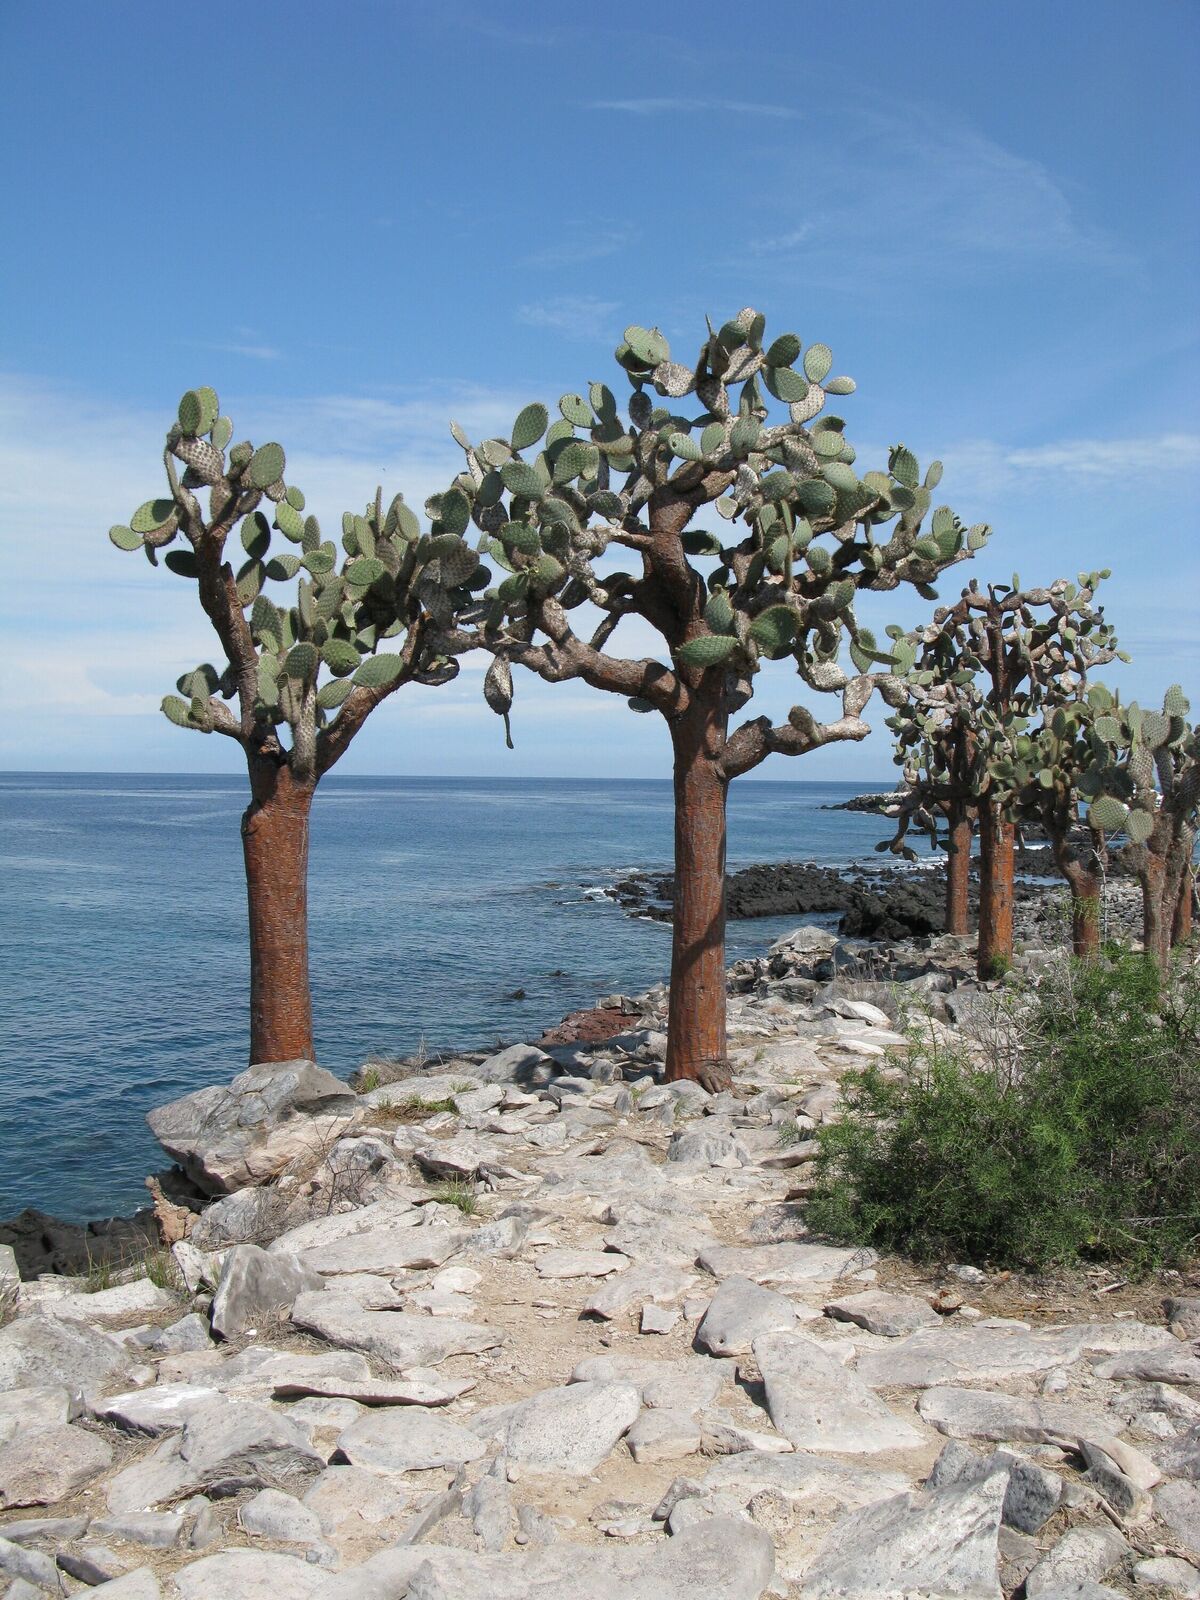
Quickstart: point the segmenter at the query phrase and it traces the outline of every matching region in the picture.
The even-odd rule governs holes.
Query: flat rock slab
[[[293,1399],[305,1396],[349,1399],[366,1406],[443,1406],[476,1387],[472,1379],[421,1380],[415,1378],[392,1381],[368,1377],[360,1381],[316,1380],[312,1381],[283,1379],[272,1387],[272,1396],[278,1399]]]
[[[479,1553],[431,1543],[385,1550],[351,1571],[327,1576],[323,1585],[312,1593],[312,1600],[394,1600],[398,1596],[444,1595],[449,1600],[760,1600],[774,1574],[774,1549],[769,1534],[743,1519],[715,1518],[692,1527],[648,1551],[645,1547],[621,1548],[616,1540],[599,1547],[562,1542],[530,1551]]]
[[[699,1452],[702,1441],[701,1425],[693,1414],[685,1411],[659,1409],[642,1411],[626,1434],[626,1444],[634,1461],[640,1463],[681,1459]]]
[[[282,1252],[269,1252],[252,1244],[245,1243],[232,1246],[225,1255],[211,1310],[211,1328],[218,1337],[228,1339],[258,1326],[263,1318],[289,1310],[299,1293],[324,1288],[322,1278],[295,1256]]]
[[[135,1356],[117,1341],[82,1324],[39,1314],[19,1318],[0,1331],[0,1391],[35,1386],[62,1386],[73,1393],[96,1394],[126,1374],[134,1364]]]
[[[578,1278],[603,1278],[621,1270],[628,1264],[626,1258],[615,1252],[582,1249],[552,1248],[542,1252],[537,1256],[535,1264],[538,1276],[552,1281]]]
[[[506,1336],[499,1330],[450,1318],[435,1318],[399,1311],[367,1311],[348,1296],[330,1290],[300,1295],[292,1309],[292,1323],[339,1346],[372,1354],[397,1370],[418,1366],[435,1366],[455,1354],[476,1353],[500,1346]]]
[[[496,1440],[509,1459],[540,1472],[561,1472],[575,1477],[590,1474],[602,1463],[636,1419],[642,1406],[638,1389],[629,1383],[587,1381],[545,1390],[511,1406],[494,1408],[467,1419],[467,1424],[481,1439]]]
[[[52,1385],[33,1385],[0,1392],[0,1445],[5,1444],[19,1432],[30,1432],[48,1426],[67,1423],[71,1418],[71,1395],[65,1387]]]
[[[936,1327],[914,1334],[892,1348],[865,1352],[858,1362],[858,1374],[869,1387],[924,1387],[970,1381],[1001,1382],[1011,1377],[1073,1364],[1083,1353],[1083,1340],[1077,1332],[1069,1329],[1035,1332],[1019,1328],[985,1327],[958,1330]]]
[[[226,1086],[208,1086],[151,1111],[146,1118],[157,1141],[203,1191],[218,1195],[269,1181],[298,1157],[319,1149],[349,1127],[357,1111],[357,1097],[347,1084],[308,1060],[253,1065]]]
[[[108,1397],[90,1403],[89,1409],[92,1416],[124,1431],[159,1436],[181,1429],[196,1410],[220,1397],[215,1387],[177,1383],[165,1383]]]
[[[214,1600],[218,1596],[241,1600],[306,1600],[315,1595],[328,1576],[321,1569],[297,1557],[276,1553],[229,1549],[191,1563],[174,1574],[172,1579],[173,1593],[180,1600]]]
[[[697,1257],[698,1265],[718,1279],[739,1275],[760,1284],[798,1285],[816,1281],[831,1281],[869,1267],[879,1258],[871,1249],[847,1249],[824,1245],[790,1242],[753,1246],[719,1245],[703,1248]]]
[[[805,1452],[765,1453],[754,1449],[721,1457],[706,1473],[703,1482],[705,1489],[730,1490],[748,1498],[763,1489],[775,1490],[797,1504],[810,1499],[833,1502],[846,1509],[856,1509],[909,1491],[913,1484],[902,1474],[891,1471],[880,1471]]]
[[[372,1412],[359,1418],[339,1435],[337,1454],[350,1464],[378,1471],[395,1473],[458,1466],[481,1457],[487,1449],[478,1436],[464,1427],[419,1408],[408,1408]]]
[[[704,1410],[713,1403],[727,1374],[732,1375],[733,1363],[727,1365],[704,1357],[693,1357],[675,1361],[620,1354],[609,1354],[584,1359],[572,1370],[570,1383],[628,1383],[637,1388],[643,1404],[651,1409]]]
[[[67,1424],[55,1424],[32,1432],[18,1434],[0,1449],[0,1509],[52,1504],[77,1492],[112,1464],[113,1452],[107,1441],[97,1435]]]
[[[52,1315],[90,1324],[121,1321],[132,1316],[154,1316],[177,1306],[176,1296],[145,1278],[92,1293],[67,1294],[52,1301]]]
[[[581,1315],[593,1315],[609,1321],[631,1305],[650,1303],[668,1305],[679,1299],[698,1283],[698,1277],[667,1263],[647,1262],[629,1266],[626,1259],[626,1270],[608,1280],[591,1293],[581,1309]]]
[[[139,1567],[96,1588],[94,1592],[108,1600],[162,1600],[163,1591],[152,1569],[148,1567]]]
[[[749,1353],[754,1339],[763,1334],[793,1331],[800,1319],[795,1306],[783,1295],[739,1274],[723,1279],[709,1305],[695,1335],[696,1344],[714,1356],[725,1357]]]
[[[1030,1600],[1052,1600],[1055,1595],[1074,1595],[1078,1592],[1086,1593],[1086,1586],[1096,1583],[1115,1567],[1129,1551],[1129,1546],[1117,1531],[1107,1526],[1071,1528],[1058,1542],[1046,1557],[1035,1565],[1026,1578],[1026,1594]]]
[[[1084,1436],[1096,1437],[1111,1431],[1112,1423],[1097,1409],[1064,1403],[1028,1399],[960,1387],[931,1387],[923,1393],[917,1407],[922,1418],[950,1438],[1073,1445]]]
[[[861,1381],[813,1341],[790,1333],[760,1335],[751,1347],[766,1389],[767,1408],[773,1424],[798,1450],[840,1453],[868,1453],[917,1447],[923,1436],[907,1422],[893,1414]]]
[[[1180,1480],[1168,1483],[1156,1491],[1154,1498],[1154,1510],[1171,1531],[1175,1541],[1192,1559],[1200,1561],[1200,1485]]]
[[[1200,1357],[1186,1346],[1176,1344],[1175,1348],[1165,1348],[1125,1352],[1097,1364],[1094,1369],[1097,1376],[1108,1379],[1129,1380],[1181,1385],[1200,1385]]]
[[[852,1597],[856,1600],[897,1600],[898,1596],[917,1595],[929,1600],[1003,1600],[998,1578],[998,1540],[1008,1472],[1000,1471],[974,1482],[956,1484],[927,1493],[905,1494],[851,1513],[833,1529],[803,1581],[805,1597]]]
[[[402,1229],[388,1228],[356,1233],[342,1239],[304,1250],[299,1258],[305,1267],[324,1276],[364,1273],[391,1275],[411,1270],[439,1267],[466,1243],[469,1235],[465,1230],[433,1225]]]
[[[306,1250],[329,1244],[356,1234],[419,1225],[422,1212],[405,1195],[389,1194],[379,1200],[345,1212],[332,1212],[301,1224],[278,1236],[267,1247],[269,1253],[301,1254]]]
[[[927,1302],[911,1295],[894,1294],[878,1290],[869,1290],[863,1293],[847,1296],[824,1305],[824,1313],[835,1320],[854,1324],[873,1334],[891,1338],[907,1336],[922,1328],[936,1326],[939,1321],[938,1315]]]

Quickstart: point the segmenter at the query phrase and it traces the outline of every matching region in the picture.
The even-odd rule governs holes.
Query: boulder
[[[799,1319],[796,1308],[785,1296],[741,1276],[735,1275],[724,1280],[711,1300],[695,1335],[695,1344],[715,1356],[735,1356],[749,1353],[754,1339],[763,1334],[793,1331]]]
[[[220,1338],[228,1339],[259,1326],[265,1316],[288,1310],[301,1293],[323,1289],[324,1283],[319,1274],[297,1257],[280,1252],[270,1252],[253,1244],[245,1243],[232,1246],[225,1256],[211,1310],[212,1331]]]
[[[418,1366],[435,1366],[454,1354],[477,1353],[500,1346],[506,1336],[499,1330],[446,1317],[435,1318],[402,1311],[367,1311],[349,1295],[330,1290],[301,1293],[292,1307],[292,1324],[343,1348],[373,1354],[397,1371]]]
[[[752,1448],[724,1456],[708,1469],[703,1481],[705,1490],[729,1490],[748,1499],[760,1491],[769,1490],[798,1505],[810,1500],[819,1505],[828,1502],[844,1509],[856,1509],[908,1491],[911,1482],[902,1474],[849,1463],[806,1452],[766,1452]]]
[[[397,1275],[410,1270],[435,1268],[441,1265],[471,1237],[465,1230],[438,1225],[397,1228],[393,1226],[366,1231],[357,1231],[347,1237],[305,1249],[299,1259],[310,1272],[332,1277],[363,1273]]]
[[[21,1432],[0,1448],[0,1509],[25,1506],[52,1504],[75,1493],[112,1464],[113,1452],[107,1441],[97,1435],[67,1424],[56,1424],[31,1432]]]
[[[1041,1333],[1020,1327],[945,1328],[938,1326],[916,1333],[890,1348],[866,1351],[858,1364],[859,1377],[870,1387],[927,1387],[973,1381],[1002,1382],[1008,1378],[1073,1364],[1083,1354],[1083,1337],[1074,1329],[1052,1329]]]
[[[638,1389],[629,1383],[584,1381],[542,1391],[516,1404],[483,1411],[466,1419],[466,1425],[482,1439],[496,1441],[509,1460],[537,1471],[582,1476],[592,1473],[606,1458],[637,1417],[642,1405]]]
[[[318,1567],[296,1557],[283,1554],[240,1549],[228,1549],[191,1563],[174,1574],[172,1582],[179,1600],[212,1600],[219,1595],[234,1600],[310,1600],[328,1576]]]
[[[932,1326],[938,1322],[938,1315],[926,1301],[910,1295],[890,1293],[878,1290],[869,1290],[864,1293],[845,1297],[825,1305],[824,1313],[835,1320],[852,1323],[873,1334],[891,1338],[908,1336],[923,1327]]]
[[[527,1083],[545,1083],[555,1076],[557,1069],[553,1060],[546,1052],[531,1044],[515,1044],[493,1054],[471,1069],[473,1075],[483,1083],[498,1084]]]
[[[358,1099],[349,1085],[307,1060],[252,1065],[225,1086],[215,1085],[193,1092],[150,1112],[147,1119],[155,1138],[201,1190],[217,1196],[268,1182],[301,1155],[319,1151],[348,1128],[357,1111]]]
[[[823,1245],[793,1242],[752,1246],[715,1245],[702,1249],[698,1256],[698,1265],[718,1279],[737,1274],[761,1284],[799,1285],[812,1281],[832,1280],[871,1266],[878,1258],[872,1249],[854,1249]]]
[[[915,1447],[922,1442],[921,1436],[910,1424],[890,1411],[858,1378],[813,1341],[789,1333],[771,1333],[754,1339],[752,1349],[764,1382],[768,1410],[773,1424],[797,1449],[841,1453],[870,1453]]]
[[[1102,1526],[1072,1528],[1062,1537],[1053,1548],[1028,1574],[1025,1592],[1029,1600],[1051,1600],[1058,1595],[1075,1594],[1075,1587],[1096,1583],[1114,1568],[1130,1550],[1128,1544],[1114,1529]]]
[[[475,1432],[419,1407],[374,1410],[360,1417],[339,1435],[335,1459],[376,1471],[396,1473],[458,1467],[483,1455],[486,1447]]]
[[[851,1596],[856,1600],[896,1600],[897,1596],[918,1595],[931,1600],[1003,1600],[998,1577],[998,1540],[1008,1472],[1001,1470],[982,1478],[922,1493],[904,1494],[854,1512],[837,1524],[804,1578],[803,1594],[814,1599]]]
[[[82,1324],[40,1314],[20,1318],[0,1331],[0,1391],[35,1386],[61,1386],[74,1393],[97,1394],[128,1372],[135,1362],[132,1353],[117,1341]]]

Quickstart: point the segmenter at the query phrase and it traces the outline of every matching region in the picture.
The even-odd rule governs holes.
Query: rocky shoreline
[[[219,1594],[309,1600],[835,1600],[1068,1600],[1200,1592],[1200,1275],[1132,1286],[1104,1273],[1038,1282],[948,1263],[930,1270],[812,1238],[804,1220],[816,1129],[838,1116],[842,1076],[868,1060],[903,1071],[906,1011],[947,1045],[985,1033],[999,989],[974,982],[970,941],[943,936],[869,943],[809,925],[729,970],[732,1091],[663,1082],[666,990],[610,998],[532,1043],[437,1061],[369,1061],[348,1084],[308,1062],[253,1069],[156,1111],[151,1127],[187,1177],[156,1199],[165,1248],[102,1281],[53,1274],[22,1283],[0,1249],[0,1567],[11,1600],[92,1590],[116,1600],[204,1600]],[[1018,959],[1027,974],[1055,954],[1033,944]]]

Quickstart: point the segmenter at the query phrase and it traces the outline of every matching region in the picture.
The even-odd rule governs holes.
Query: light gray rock
[[[538,1254],[535,1265],[539,1277],[551,1280],[562,1280],[578,1278],[605,1278],[627,1266],[626,1258],[615,1252],[580,1249],[552,1248]]]
[[[212,1600],[219,1596],[240,1600],[309,1600],[328,1578],[320,1568],[296,1557],[283,1554],[240,1549],[227,1549],[194,1562],[176,1572],[172,1581],[177,1600]]]
[[[1164,1485],[1154,1493],[1154,1511],[1174,1534],[1174,1541],[1192,1558],[1200,1560],[1200,1486],[1179,1479]]]
[[[51,1504],[79,1491],[110,1466],[113,1458],[112,1448],[104,1439],[81,1428],[63,1424],[55,1424],[30,1433],[20,1432],[0,1448],[0,1509]]]
[[[952,1483],[981,1480],[998,1471],[1007,1471],[1009,1475],[1005,1496],[1002,1521],[1006,1525],[1030,1535],[1038,1533],[1058,1507],[1062,1497],[1063,1481],[1059,1475],[1011,1451],[999,1450],[984,1458],[957,1441],[949,1441],[942,1450],[924,1486],[929,1489],[940,1488]]]
[[[1050,1600],[1059,1593],[1071,1593],[1071,1586],[1099,1582],[1129,1553],[1129,1544],[1113,1529],[1103,1526],[1071,1528],[1055,1545],[1048,1555],[1033,1568],[1026,1580],[1026,1593],[1030,1600]]]
[[[114,1395],[89,1403],[90,1414],[98,1420],[129,1432],[160,1436],[180,1429],[194,1412],[219,1397],[217,1389],[211,1386],[166,1383]]]
[[[711,1300],[695,1336],[696,1344],[716,1356],[734,1356],[748,1353],[755,1338],[762,1334],[793,1331],[799,1320],[796,1308],[786,1297],[745,1277],[735,1275],[724,1279]]]
[[[90,1518],[83,1516],[59,1516],[24,1518],[6,1522],[0,1528],[0,1535],[15,1543],[22,1544],[37,1543],[43,1540],[54,1540],[61,1543],[80,1538],[87,1534]]]
[[[370,1273],[391,1275],[413,1270],[439,1267],[466,1242],[469,1236],[467,1231],[436,1225],[397,1230],[393,1227],[363,1232],[305,1250],[299,1259],[308,1270],[334,1278],[342,1274]]]
[[[758,1336],[751,1346],[765,1385],[768,1412],[775,1427],[798,1449],[839,1453],[867,1453],[916,1447],[923,1437],[908,1423],[893,1413],[856,1377],[813,1341],[796,1335],[775,1333]]]
[[[286,1543],[312,1544],[322,1539],[322,1527],[317,1513],[294,1496],[275,1489],[263,1489],[242,1507],[237,1515],[240,1526],[248,1533]]]
[[[697,1263],[716,1278],[722,1279],[737,1274],[760,1284],[800,1285],[816,1281],[831,1281],[866,1268],[877,1260],[877,1254],[871,1249],[852,1249],[816,1244],[791,1242],[754,1246],[718,1245],[701,1249]]]
[[[959,1329],[936,1327],[915,1334],[894,1346],[865,1352],[858,1363],[858,1374],[869,1387],[926,1387],[972,1381],[1001,1382],[1011,1377],[1073,1364],[1083,1353],[1083,1339],[1071,1329],[1034,1332],[1018,1327],[983,1327]]]
[[[694,1415],[685,1411],[662,1409],[641,1411],[626,1435],[626,1443],[634,1462],[650,1463],[684,1458],[697,1453],[701,1448],[702,1432],[700,1424]]]
[[[1155,1451],[1157,1463],[1168,1476],[1188,1479],[1194,1482],[1200,1482],[1200,1423],[1196,1423],[1187,1433],[1167,1441]]]
[[[211,1348],[212,1342],[206,1322],[198,1313],[192,1312],[164,1328],[149,1331],[143,1345],[157,1356],[177,1355]]]
[[[69,1576],[82,1582],[90,1587],[99,1586],[124,1574],[128,1569],[128,1563],[105,1545],[89,1543],[72,1551],[59,1550],[56,1557],[59,1568]]]
[[[644,1546],[625,1547],[615,1540],[598,1547],[564,1542],[518,1552],[480,1553],[430,1544],[385,1550],[351,1571],[329,1576],[311,1600],[397,1600],[425,1566],[447,1600],[698,1600],[760,1600],[772,1578],[775,1558],[770,1536],[743,1519],[718,1518],[689,1529],[647,1552]],[[425,1585],[426,1600],[438,1592]]]
[[[917,1404],[920,1416],[950,1438],[1074,1445],[1082,1436],[1105,1434],[1112,1425],[1101,1410],[1087,1406],[1036,1400],[954,1386],[936,1386],[925,1390]]]
[[[681,1130],[673,1134],[667,1149],[667,1158],[670,1162],[687,1166],[705,1167],[738,1168],[745,1164],[743,1150],[732,1131],[698,1128]]]
[[[330,1244],[357,1234],[385,1229],[395,1230],[420,1225],[421,1211],[404,1194],[389,1194],[364,1206],[357,1206],[349,1210],[328,1212],[297,1225],[273,1239],[268,1247],[269,1252],[300,1255],[307,1250]]]
[[[369,1412],[359,1418],[339,1435],[337,1457],[355,1466],[393,1473],[457,1466],[478,1459],[487,1452],[476,1432],[421,1408],[406,1407]]]
[[[1149,1494],[1122,1470],[1112,1456],[1091,1440],[1083,1439],[1079,1444],[1088,1470],[1082,1476],[1119,1515],[1124,1523],[1130,1524],[1142,1521],[1149,1516],[1152,1508]]]
[[[182,1543],[186,1526],[186,1518],[179,1512],[144,1512],[92,1519],[89,1531],[100,1538],[110,1538],[160,1549],[174,1548]]]
[[[1175,1347],[1125,1352],[1096,1365],[1095,1372],[1100,1378],[1122,1380],[1138,1380],[1158,1383],[1188,1385],[1200,1384],[1200,1355],[1195,1354],[1184,1344]]]
[[[650,1302],[667,1306],[679,1299],[699,1281],[695,1274],[685,1272],[670,1264],[661,1262],[645,1262],[632,1266],[608,1280],[591,1292],[581,1309],[581,1315],[593,1315],[609,1321],[631,1305]]]
[[[512,1504],[507,1485],[503,1478],[490,1471],[463,1498],[463,1511],[471,1520],[473,1529],[486,1551],[498,1551],[503,1549],[510,1533],[512,1521]]]
[[[825,1305],[824,1313],[835,1320],[854,1324],[873,1334],[892,1338],[907,1336],[920,1328],[937,1324],[938,1315],[927,1302],[911,1295],[894,1294],[878,1290],[869,1290],[863,1293],[844,1297]]]
[[[435,1366],[453,1354],[476,1353],[498,1347],[504,1340],[503,1332],[485,1325],[466,1323],[449,1318],[435,1318],[398,1311],[366,1311],[348,1295],[330,1290],[301,1294],[292,1307],[292,1323],[336,1345],[374,1355],[397,1370],[419,1366]]]
[[[1200,1296],[1174,1296],[1166,1298],[1163,1308],[1171,1333],[1181,1340],[1200,1340]]]
[[[30,1585],[38,1593],[50,1592],[57,1595],[63,1592],[60,1578],[53,1557],[37,1549],[28,1548],[0,1536],[0,1574]]]
[[[763,1490],[775,1491],[797,1505],[806,1501],[831,1502],[843,1509],[856,1509],[909,1491],[910,1481],[901,1473],[874,1469],[804,1452],[765,1453],[755,1449],[724,1456],[711,1466],[703,1479],[705,1489],[727,1489],[749,1498]]]
[[[1188,1562],[1177,1557],[1159,1557],[1140,1561],[1133,1567],[1133,1576],[1136,1583],[1162,1588],[1182,1600],[1200,1600],[1200,1569]]]
[[[73,1393],[95,1394],[132,1369],[136,1357],[115,1339],[80,1324],[41,1314],[19,1317],[0,1331],[0,1391],[29,1387],[61,1386]]]
[[[0,1446],[20,1432],[34,1431],[45,1426],[65,1424],[71,1419],[75,1409],[72,1405],[72,1398],[66,1387],[52,1386],[31,1386],[0,1392]]]
[[[357,1110],[357,1097],[348,1085],[307,1060],[253,1065],[226,1086],[215,1085],[194,1092],[148,1113],[147,1121],[157,1141],[201,1189],[216,1196],[269,1181],[299,1156],[319,1151],[349,1127]]]
[[[403,1482],[366,1469],[350,1465],[336,1465],[328,1468],[318,1477],[304,1495],[303,1504],[317,1515],[323,1535],[328,1538],[336,1535],[345,1523],[350,1522],[355,1528],[364,1523],[378,1537],[398,1536],[402,1519],[411,1509],[414,1493]]]
[[[304,1292],[324,1289],[323,1279],[299,1258],[283,1253],[269,1252],[253,1244],[243,1243],[231,1247],[225,1256],[211,1311],[212,1329],[219,1338],[228,1339],[260,1325],[265,1317],[290,1309],[298,1295]]]
[[[109,1600],[162,1600],[162,1589],[152,1569],[148,1567],[140,1567],[96,1588],[93,1592]]]
[[[483,1083],[506,1084],[548,1083],[556,1074],[557,1069],[553,1060],[547,1053],[530,1044],[516,1044],[493,1054],[472,1068],[473,1075]]]
[[[92,1324],[119,1321],[132,1316],[157,1315],[174,1307],[178,1302],[173,1294],[144,1277],[92,1293],[68,1294],[54,1299],[52,1310],[56,1317]]]
[[[642,1409],[638,1389],[629,1383],[584,1381],[542,1391],[514,1405],[494,1408],[466,1419],[466,1425],[482,1439],[496,1442],[509,1460],[540,1472],[559,1472],[576,1477],[591,1473],[604,1461]]]
[[[0,1322],[15,1313],[21,1290],[21,1279],[13,1248],[8,1245],[0,1245]]]
[[[984,1478],[923,1493],[906,1494],[851,1513],[834,1528],[804,1579],[803,1592],[807,1598],[854,1596],[854,1600],[891,1600],[910,1594],[933,1600],[1001,1600],[997,1569],[997,1547],[1007,1475],[1003,1470]]]
[[[649,1302],[641,1308],[639,1331],[643,1334],[665,1335],[670,1333],[679,1321],[679,1309],[669,1309]]]
[[[642,1404],[652,1409],[677,1409],[691,1412],[705,1409],[714,1402],[727,1373],[732,1377],[734,1364],[720,1362],[703,1357],[689,1357],[675,1361],[614,1353],[585,1359],[576,1365],[571,1374],[570,1383],[630,1383],[638,1390]]]
[[[311,1445],[304,1428],[284,1414],[254,1401],[219,1398],[208,1402],[190,1415],[181,1434],[167,1437],[152,1452],[118,1473],[108,1484],[107,1497],[110,1515],[142,1511],[198,1491],[227,1495],[244,1488],[292,1488],[325,1467],[325,1460]]]

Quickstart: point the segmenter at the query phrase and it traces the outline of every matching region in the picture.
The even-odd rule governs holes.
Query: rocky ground
[[[934,1272],[810,1238],[804,1224],[814,1130],[838,1114],[841,1075],[870,1058],[903,1070],[902,1008],[917,1005],[929,1030],[984,1027],[994,996],[971,983],[969,946],[946,938],[889,946],[846,943],[810,927],[730,971],[734,1091],[718,1096],[661,1081],[665,994],[614,999],[534,1045],[429,1064],[374,1062],[350,1086],[309,1064],[250,1071],[154,1113],[155,1134],[190,1178],[157,1205],[171,1248],[103,1282],[0,1271],[0,1590],[11,1600],[94,1589],[114,1600],[756,1600],[756,1596],[1060,1600],[1200,1595],[1200,1277],[1129,1286],[1105,1273],[1033,1282],[947,1263]]]

